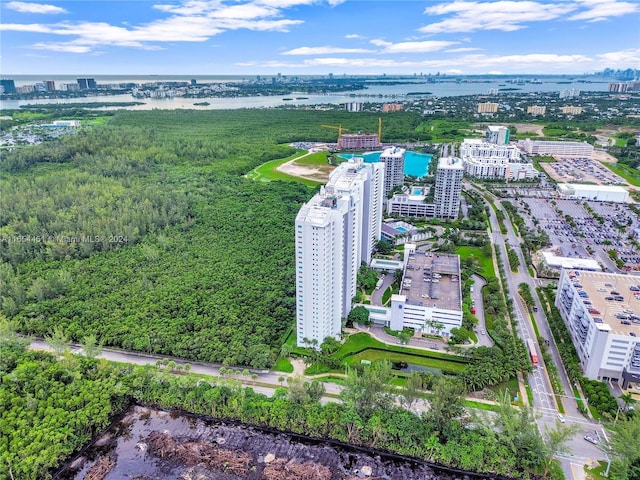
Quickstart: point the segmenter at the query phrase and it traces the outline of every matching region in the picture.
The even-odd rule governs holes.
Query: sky
[[[451,0],[176,0],[75,0],[32,2],[3,0],[0,4],[0,72],[4,78],[12,74],[75,74],[256,75],[397,74],[581,74],[610,69],[640,68],[640,0]]]

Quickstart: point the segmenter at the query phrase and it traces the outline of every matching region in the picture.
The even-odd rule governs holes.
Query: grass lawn
[[[280,180],[281,181],[293,181],[301,183],[310,187],[316,187],[321,183],[289,175],[277,170],[277,167],[293,159],[297,158],[306,153],[307,152],[301,150],[289,157],[269,161],[257,167],[247,174],[247,178],[257,181],[267,182]]]
[[[618,163],[612,164],[614,163],[601,162],[603,165],[618,175],[623,178],[630,184],[636,186],[640,186],[640,171],[632,168],[626,165]]]
[[[497,406],[493,404],[489,404],[482,402],[478,402],[471,400],[463,400],[463,405],[470,408],[486,411],[498,411],[498,407]]]
[[[598,461],[598,466],[594,468],[589,468],[586,464],[584,467],[585,473],[587,474],[587,478],[591,480],[604,480],[607,478],[604,474],[607,466],[607,462],[603,461]]]
[[[465,246],[456,247],[456,254],[460,255],[461,259],[461,262],[470,257],[474,257],[478,262],[481,268],[480,274],[486,279],[497,276],[495,274],[493,262],[492,258],[484,255],[481,247]]]
[[[289,360],[288,358],[279,358],[273,366],[271,370],[288,373],[292,373],[293,371],[293,366]]]
[[[533,313],[529,313],[530,317],[534,330],[536,337],[536,338],[540,338],[540,335],[538,327],[534,316]]]
[[[516,396],[520,397],[519,387],[517,378],[514,377],[507,381],[494,386],[488,387],[488,388],[495,393],[498,398],[504,395],[505,389],[509,391],[509,397],[512,402]]]
[[[370,348],[385,350],[392,352],[403,353],[437,359],[452,361],[458,363],[468,363],[467,360],[461,357],[445,353],[417,349],[406,347],[385,344],[373,338],[367,333],[364,332],[351,335],[348,338],[335,355],[336,358],[342,359],[357,352]]]
[[[319,151],[321,152],[316,152],[305,156],[298,159],[295,163],[298,165],[305,165],[324,166],[328,166],[327,153],[326,151]]]
[[[392,362],[405,362],[423,367],[436,369],[441,371],[459,374],[466,368],[466,365],[445,360],[436,359],[417,355],[410,355],[398,352],[373,349],[368,349],[357,354],[350,356],[346,361],[351,364],[359,364],[361,360],[368,360],[372,362],[386,360]]]

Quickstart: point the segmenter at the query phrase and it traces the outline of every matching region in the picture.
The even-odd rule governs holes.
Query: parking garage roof
[[[629,335],[633,332],[640,340],[640,323],[634,323],[629,319],[620,319],[615,315],[635,315],[640,317],[640,299],[633,294],[638,293],[629,289],[633,286],[640,286],[640,277],[608,273],[577,271],[569,271],[569,275],[574,275],[573,281],[575,289],[585,291],[588,297],[583,299],[591,302],[590,306],[601,313],[589,313],[593,318],[601,318],[603,323],[609,325],[612,333],[623,335]],[[616,297],[622,297],[623,301],[615,301]],[[628,321],[630,325],[621,324],[623,320]]]
[[[399,293],[406,296],[407,301],[411,304],[448,310],[461,311],[461,300],[460,277],[459,256],[418,251],[409,256],[404,274],[402,289]]]

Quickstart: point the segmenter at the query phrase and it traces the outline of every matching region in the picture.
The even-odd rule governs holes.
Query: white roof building
[[[528,155],[541,156],[555,156],[581,158],[592,158],[594,147],[588,143],[584,142],[562,141],[543,141],[527,139],[519,143],[519,147]]]
[[[607,201],[611,202],[624,203],[629,201],[629,194],[628,190],[621,186],[580,184],[574,184],[562,183],[557,185],[558,194],[562,197],[571,199],[586,200]]]

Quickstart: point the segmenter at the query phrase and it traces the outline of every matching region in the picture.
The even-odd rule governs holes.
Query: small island
[[[203,102],[196,102],[192,105],[197,106],[209,106],[210,104],[209,102],[205,101]]]

